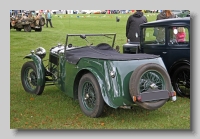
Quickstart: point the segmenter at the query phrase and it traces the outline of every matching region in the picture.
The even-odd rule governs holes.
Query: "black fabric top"
[[[91,58],[98,59],[111,60],[120,61],[135,60],[146,59],[150,59],[159,57],[159,56],[148,54],[125,54],[119,53],[109,45],[105,43],[103,43],[96,46],[88,46],[72,49],[66,51],[66,57],[67,61],[73,64],[77,64],[81,58]]]

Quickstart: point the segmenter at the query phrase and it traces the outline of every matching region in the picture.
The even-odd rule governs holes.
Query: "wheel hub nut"
[[[157,85],[153,83],[154,84],[152,84],[149,86],[153,89],[155,89],[159,87]]]
[[[89,97],[89,94],[86,94],[85,99],[86,101]]]

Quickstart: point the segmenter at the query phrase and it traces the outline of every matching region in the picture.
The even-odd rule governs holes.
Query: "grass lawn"
[[[47,51],[47,57],[44,59],[48,61],[49,49],[59,43],[64,44],[65,42],[66,34],[95,33],[117,33],[115,46],[119,45],[122,52],[122,46],[126,41],[125,31],[126,23],[129,14],[114,14],[110,15],[106,14],[98,15],[94,14],[88,15],[82,15],[53,15],[52,23],[55,28],[50,28],[43,27],[42,32],[36,32],[33,30],[30,32],[24,32],[23,29],[20,33],[14,29],[10,29],[10,128],[13,129],[183,129],[187,130],[191,129],[190,120],[190,99],[178,97],[176,102],[169,101],[162,107],[154,111],[145,110],[137,106],[132,109],[114,109],[107,106],[106,105],[102,117],[98,118],[87,118],[81,111],[78,102],[67,96],[54,86],[47,86],[41,96],[36,96],[25,92],[21,83],[21,68],[23,64],[28,59],[22,59],[25,55],[29,54],[31,50],[35,49],[40,46],[45,48]],[[152,21],[156,19],[156,14],[146,14],[148,21]],[[120,17],[120,22],[116,22],[116,16]],[[47,61],[43,62],[47,64]]]

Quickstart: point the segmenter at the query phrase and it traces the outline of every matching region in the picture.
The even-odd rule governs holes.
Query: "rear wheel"
[[[89,73],[85,75],[84,74],[79,83],[78,92],[78,98],[80,106],[81,109],[86,116],[96,118],[94,117],[98,117],[102,114],[104,105],[104,101],[102,97],[101,91],[97,80],[96,79],[93,74]]]
[[[179,67],[174,73],[172,76],[172,83],[175,90],[178,95],[184,97],[190,97],[190,67],[188,65],[184,65],[184,66]]]
[[[40,87],[37,83],[37,77],[38,77],[35,65],[33,61],[29,61],[23,64],[25,65],[22,66],[21,73],[21,79],[22,85],[25,91],[33,94],[40,95],[42,94],[45,86],[44,84],[41,86]]]
[[[167,72],[164,68],[157,64],[151,63],[147,64],[145,64],[140,66],[132,73],[129,84],[129,88],[131,97],[139,95],[144,92],[148,92],[162,90],[166,90],[170,91],[171,89],[171,85],[170,78]],[[167,99],[162,99],[164,100],[159,100],[147,102],[140,102],[136,101],[135,103],[140,106],[146,109],[153,110],[158,108],[162,106],[166,103]],[[152,89],[151,85],[155,85],[157,87]]]

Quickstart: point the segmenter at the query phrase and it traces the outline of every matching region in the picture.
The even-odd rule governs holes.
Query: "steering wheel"
[[[158,44],[159,44],[159,42],[156,38],[155,43]]]
[[[163,39],[160,41],[159,42],[157,38],[155,41],[156,44],[164,44],[165,42],[165,40]]]
[[[169,41],[171,42],[169,43],[174,44],[179,44],[176,39],[173,39]]]

